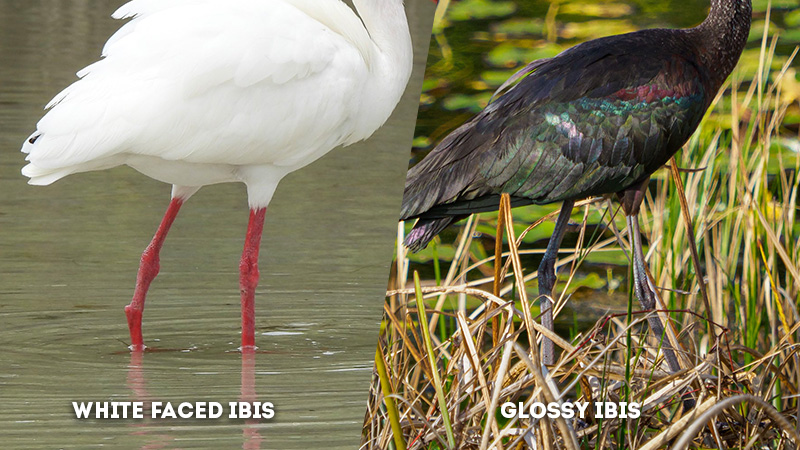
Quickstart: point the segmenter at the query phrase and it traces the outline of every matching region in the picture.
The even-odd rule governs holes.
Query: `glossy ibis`
[[[512,206],[564,202],[540,266],[538,279],[543,324],[552,330],[552,289],[556,279],[554,262],[575,200],[597,195],[618,194],[626,217],[632,246],[635,293],[645,310],[655,308],[655,286],[646,269],[639,232],[638,213],[650,175],[662,166],[690,138],[726,78],[736,65],[748,37],[751,17],[751,0],[712,0],[708,19],[691,29],[651,29],[593,40],[575,46],[552,58],[533,61],[499,88],[496,98],[481,112],[443,139],[424,159],[408,171],[402,209],[402,220],[419,218],[404,244],[414,251],[422,248],[445,227],[475,212],[497,210],[501,193],[509,194]],[[664,353],[672,372],[681,368],[668,340],[663,340]],[[553,364],[553,343],[544,337],[541,357],[546,364]],[[648,321],[656,336],[663,336],[663,323],[654,315]]]
[[[142,255],[133,299],[125,309],[134,351],[144,350],[141,325],[147,289],[159,270],[159,250],[182,204],[203,185],[226,182],[245,182],[251,215],[240,265],[243,348],[254,348],[254,295],[259,277],[258,258],[265,211],[281,178],[310,163],[332,149],[366,139],[387,120],[403,93],[412,69],[411,40],[402,0],[354,0],[359,17],[340,0],[174,0],[170,1],[134,0],[119,8],[112,16],[117,19],[132,18],[107,41],[100,60],[77,73],[80,79],[62,91],[47,105],[48,110],[22,148],[29,163],[21,170],[34,185],[46,185],[74,173],[127,165],[150,177],[173,185],[171,202],[155,236]]]

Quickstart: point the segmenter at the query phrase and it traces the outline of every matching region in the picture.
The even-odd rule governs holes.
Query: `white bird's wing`
[[[48,105],[49,110],[23,149],[30,163],[23,171],[37,184],[46,184],[70,173],[124,164],[125,155],[143,155],[202,164],[267,165],[290,166],[307,163],[334,146],[360,139],[358,130],[347,126],[349,114],[354,114],[362,100],[359,88],[369,75],[370,40],[354,12],[339,1],[316,1],[312,16],[300,9],[312,4],[305,0],[134,0],[117,10],[115,18],[134,17],[109,39],[103,51],[103,59],[78,72],[80,79],[56,96]],[[336,28],[352,29],[354,24],[361,26],[343,36]]]

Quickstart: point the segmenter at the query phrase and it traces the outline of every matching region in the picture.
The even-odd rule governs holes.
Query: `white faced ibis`
[[[472,213],[498,209],[500,194],[509,193],[512,206],[563,202],[556,226],[538,270],[542,323],[552,330],[552,304],[550,298],[555,280],[555,259],[575,200],[603,194],[618,194],[627,219],[632,246],[635,292],[644,309],[655,308],[654,284],[648,275],[641,246],[638,212],[650,175],[664,164],[691,137],[716,94],[736,64],[748,38],[751,16],[751,0],[711,0],[710,14],[703,23],[692,29],[651,29],[589,41],[573,47],[552,58],[531,62],[498,90],[517,82],[477,115],[446,137],[419,163],[408,172],[402,208],[402,219],[420,219],[404,242],[413,251],[424,247],[440,230]],[[663,342],[664,353],[672,372],[681,368],[667,339]],[[543,362],[553,364],[553,343],[545,337],[542,350]],[[663,323],[654,315],[649,322],[656,336],[663,336]]]
[[[78,72],[79,80],[61,92],[46,107],[50,109],[22,148],[29,162],[22,171],[34,185],[46,185],[72,173],[103,169],[125,164],[150,177],[173,185],[171,202],[155,236],[142,255],[133,298],[126,311],[133,350],[144,350],[141,325],[146,293],[159,268],[159,250],[182,204],[203,185],[226,182],[245,182],[251,214],[240,266],[243,348],[254,347],[254,293],[259,277],[258,256],[265,211],[280,180],[335,148],[366,139],[386,121],[400,99],[413,67],[411,41],[402,0],[354,0],[360,18],[340,0],[182,0],[168,1],[134,0],[119,8],[112,16],[118,19],[134,17],[106,42],[101,60]]]

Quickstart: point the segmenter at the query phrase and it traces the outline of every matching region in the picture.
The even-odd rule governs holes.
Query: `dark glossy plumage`
[[[576,46],[552,58],[533,62],[514,77],[520,80],[486,107],[483,111],[446,137],[427,157],[408,172],[401,219],[420,219],[404,243],[413,251],[422,248],[446,226],[472,213],[497,209],[501,192],[510,194],[513,206],[580,199],[600,194],[619,193],[639,185],[661,166],[691,137],[719,88],[738,60],[746,39],[750,14],[749,0],[713,0],[710,17],[700,26],[686,30],[652,29],[594,40]]]

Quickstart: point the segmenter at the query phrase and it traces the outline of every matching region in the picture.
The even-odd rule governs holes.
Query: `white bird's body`
[[[142,350],[141,319],[147,289],[158,272],[159,250],[183,202],[204,185],[236,181],[246,183],[251,214],[240,270],[240,287],[242,294],[242,348],[253,348],[254,308],[253,297],[258,278],[257,262],[264,212],[280,180],[287,174],[308,164],[334,148],[366,139],[390,117],[410,77],[412,62],[411,40],[402,0],[354,0],[359,17],[340,0],[132,0],[112,14],[117,19],[132,18],[107,41],[100,60],[77,73],[80,79],[57,95],[22,148],[28,162],[22,171],[33,185],[46,185],[73,173],[127,165],[151,177],[173,185],[172,201],[156,234],[143,255],[132,302],[126,308],[133,350]]]
[[[22,170],[32,184],[48,184],[69,174],[126,164],[145,174],[189,192],[208,184],[236,181],[247,183],[251,207],[266,206],[280,178],[306,165],[336,147],[365,139],[386,121],[403,92],[411,67],[411,49],[407,26],[370,30],[373,39],[352,10],[337,0],[134,0],[115,11],[113,18],[134,17],[110,38],[103,50],[103,59],[77,73],[81,79],[64,90],[48,104],[49,110],[23,149],[30,163]],[[367,16],[363,6],[372,6],[371,15],[393,15],[406,20],[399,0],[362,0],[356,3],[368,28],[373,17]],[[380,46],[382,39],[409,44],[401,48],[385,49]]]

